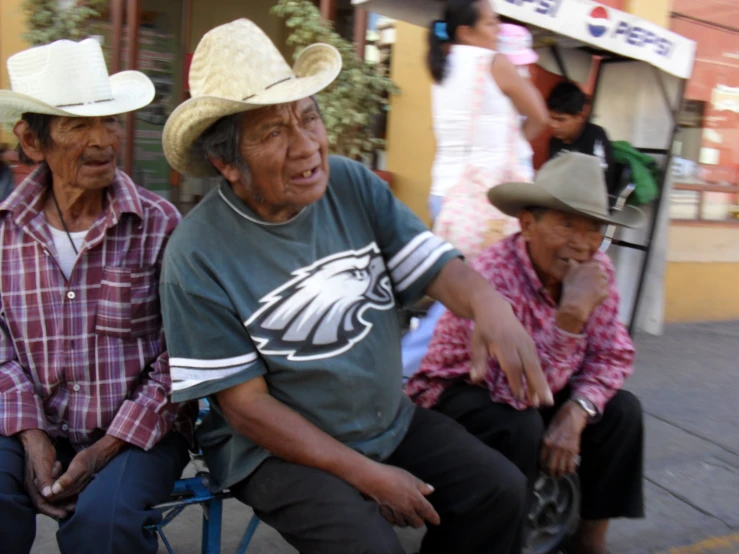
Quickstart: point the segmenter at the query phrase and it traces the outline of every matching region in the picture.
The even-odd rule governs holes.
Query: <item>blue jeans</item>
[[[161,513],[150,508],[168,499],[175,481],[181,474],[189,459],[187,441],[178,434],[171,433],[148,452],[134,446],[127,448],[102,469],[79,495],[74,513],[60,522],[57,540],[61,554],[156,554],[158,547],[157,535],[143,528],[161,521]],[[35,538],[36,528],[36,512],[25,490],[24,475],[24,450],[18,438],[0,436],[0,541],[4,554],[28,554]],[[57,445],[57,456],[63,464],[71,460],[71,448]]]
[[[432,223],[437,218],[441,210],[442,205],[444,197],[437,195],[429,195],[428,200],[428,207]]]
[[[440,302],[435,302],[430,308],[425,317],[421,319],[417,328],[408,332],[401,340],[401,348],[404,378],[408,378],[416,372],[432,338],[436,323],[446,310]],[[432,222],[437,218],[441,210],[444,197],[437,195],[428,195],[428,207]]]
[[[421,319],[417,328],[406,333],[401,340],[401,349],[403,369],[403,378],[409,378],[418,370],[421,361],[425,355],[434,332],[437,323],[440,318],[446,311],[445,306],[437,301],[431,305],[426,315]]]

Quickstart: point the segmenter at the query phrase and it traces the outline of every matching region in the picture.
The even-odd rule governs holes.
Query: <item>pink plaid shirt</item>
[[[472,262],[471,266],[484,276],[511,304],[515,314],[534,339],[544,373],[554,394],[570,383],[573,393],[592,401],[600,412],[633,371],[634,349],[631,339],[618,318],[619,297],[614,281],[613,264],[605,254],[598,252],[595,257],[606,269],[610,285],[608,298],[593,311],[581,335],[573,335],[559,329],[554,322],[558,306],[544,288],[530,261],[524,241],[520,234],[515,234],[492,246]],[[432,341],[418,371],[409,381],[406,392],[418,404],[424,407],[434,406],[445,389],[457,380],[466,378],[470,370],[469,342],[474,323],[446,312],[438,322]],[[494,402],[508,404],[518,409],[528,408],[528,402],[514,399],[506,377],[495,360],[491,359],[485,381]]]
[[[165,200],[135,185],[127,175],[118,171],[106,194],[106,207],[89,230],[68,281],[58,265],[56,250],[42,208],[51,177],[47,165],[39,166],[0,206],[0,301],[0,434],[9,436],[27,429],[44,429],[53,438],[67,438],[78,451],[90,445],[107,433],[146,450],[154,446],[171,428],[177,416],[177,406],[169,402],[171,383],[158,300],[158,282],[164,246],[180,218],[176,209]],[[185,435],[191,433],[184,412],[179,422]]]

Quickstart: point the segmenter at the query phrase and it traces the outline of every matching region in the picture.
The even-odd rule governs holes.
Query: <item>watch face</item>
[[[584,411],[591,417],[595,417],[597,414],[596,410],[595,410],[589,402],[581,398],[578,398],[577,401],[578,405],[581,406]]]

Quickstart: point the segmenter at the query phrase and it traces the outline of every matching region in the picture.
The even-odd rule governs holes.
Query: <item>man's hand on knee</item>
[[[408,472],[397,467],[376,463],[369,475],[362,479],[359,490],[377,502],[381,513],[394,526],[420,528],[427,522],[433,525],[440,525],[440,517],[426,497],[434,492],[433,487],[421,481]]]
[[[546,472],[555,478],[574,473],[577,467],[579,458],[581,435],[587,424],[587,415],[575,402],[566,402],[558,411],[545,434],[541,450],[541,463]]]
[[[49,490],[44,490],[44,496],[50,501],[54,503],[68,502],[75,499],[84,489],[94,476],[101,469],[126,446],[125,442],[118,438],[107,435],[92,446],[78,453],[72,460],[64,474],[58,477]]]
[[[53,518],[61,519],[66,517],[74,508],[73,504],[56,505],[44,498],[44,492],[51,494],[51,489],[54,479],[58,478],[62,471],[62,466],[56,459],[56,451],[47,434],[39,429],[32,429],[21,432],[18,436],[24,448],[25,456],[25,486],[30,499],[38,512]]]

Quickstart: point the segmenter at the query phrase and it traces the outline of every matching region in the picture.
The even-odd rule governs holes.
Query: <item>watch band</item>
[[[584,410],[591,419],[598,417],[598,412],[593,403],[584,398],[577,396],[573,396],[570,400],[574,402]]]

